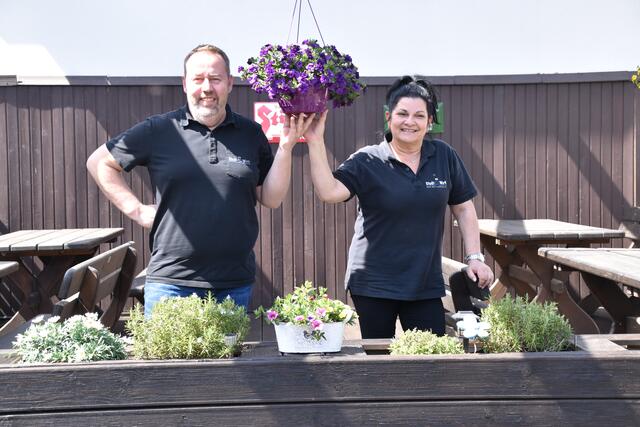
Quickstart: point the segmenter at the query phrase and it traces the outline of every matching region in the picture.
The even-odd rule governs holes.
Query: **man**
[[[248,306],[256,269],[253,249],[258,233],[258,222],[255,207],[256,201],[270,208],[279,207],[289,187],[293,146],[312,121],[314,116],[288,116],[276,155],[272,154],[267,140],[258,124],[233,112],[226,103],[233,84],[228,57],[221,49],[211,45],[200,45],[189,52],[184,61],[183,87],[188,105],[172,112],[150,117],[99,147],[88,159],[87,168],[104,194],[125,214],[140,225],[150,229],[151,256],[145,286],[145,315],[149,316],[152,308],[162,297],[187,296],[195,293],[203,297],[210,291],[219,301],[229,295],[239,305]],[[156,204],[145,205],[134,195],[122,176],[122,171],[129,171],[136,166],[148,167]]]

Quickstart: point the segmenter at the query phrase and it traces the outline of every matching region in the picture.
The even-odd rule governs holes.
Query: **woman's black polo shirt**
[[[441,297],[445,295],[441,266],[441,250],[446,206],[460,204],[474,197],[477,191],[460,158],[452,147],[440,140],[425,140],[422,147],[420,164],[417,175],[406,165],[396,159],[386,141],[374,146],[367,146],[353,154],[334,172],[334,176],[343,183],[358,200],[358,214],[355,224],[355,232],[350,246],[345,285],[355,295],[402,300],[415,300]]]

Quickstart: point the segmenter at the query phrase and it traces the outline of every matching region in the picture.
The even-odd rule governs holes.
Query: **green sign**
[[[443,102],[439,102],[436,111],[436,115],[438,123],[433,123],[431,130],[427,133],[433,134],[444,133],[444,109]],[[388,124],[386,118],[386,114],[388,111],[388,106],[383,104],[383,113],[384,129],[384,133],[388,133]]]

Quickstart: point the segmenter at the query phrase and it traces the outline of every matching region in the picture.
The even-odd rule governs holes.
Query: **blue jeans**
[[[152,308],[164,297],[186,297],[195,294],[201,298],[206,298],[210,292],[219,302],[228,296],[233,299],[236,304],[240,306],[244,306],[247,311],[253,284],[238,287],[222,288],[213,289],[193,287],[181,286],[169,284],[150,282],[146,282],[144,289],[144,313],[147,318],[150,316]]]

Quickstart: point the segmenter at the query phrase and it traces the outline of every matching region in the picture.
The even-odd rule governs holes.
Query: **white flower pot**
[[[344,329],[344,323],[340,322],[324,324],[323,331],[325,335],[325,339],[317,340],[309,335],[305,336],[305,332],[310,332],[308,328],[303,326],[286,323],[274,325],[275,329],[278,346],[278,350],[282,353],[318,353],[339,352],[342,346]]]

